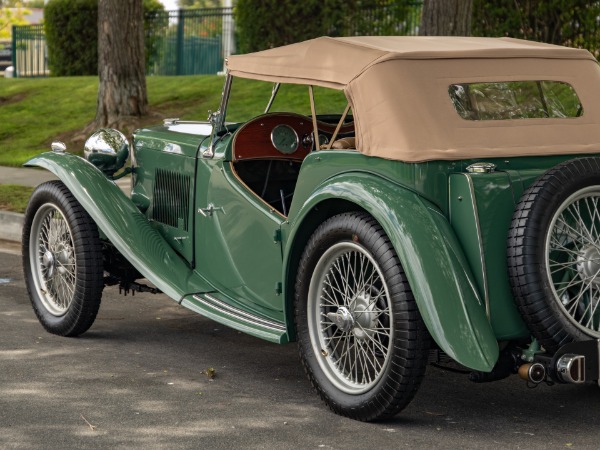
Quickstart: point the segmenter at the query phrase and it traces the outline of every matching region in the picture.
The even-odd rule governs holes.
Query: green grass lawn
[[[8,184],[0,184],[0,210],[7,210],[22,213],[25,211],[28,200],[34,188],[30,187]]]
[[[62,77],[60,78],[12,79],[0,78],[0,165],[18,166],[40,152],[48,150],[53,140],[65,141],[70,152],[81,153],[83,145],[82,130],[92,122],[95,116],[98,82],[96,77]],[[206,120],[209,110],[218,110],[224,78],[216,76],[152,77],[147,78],[150,114],[139,122],[141,127],[161,122],[162,118],[175,117],[187,120]],[[262,113],[268,101],[272,85],[268,83],[236,79],[233,86],[231,109],[227,120],[239,121]],[[273,110],[288,110],[309,114],[307,87],[303,86],[288,86],[279,93]],[[322,90],[316,94],[318,112],[330,112],[331,107],[341,112],[346,104],[341,91]],[[326,110],[318,108],[320,103],[329,105]]]
[[[72,138],[78,135],[95,118],[98,82],[96,77],[65,77],[63,78],[11,79],[0,78],[0,151],[0,165],[20,165],[32,156],[49,149],[50,143],[54,140],[64,140],[71,151],[79,152],[82,148],[72,148],[73,144]],[[194,77],[148,77],[148,91],[151,113],[147,121],[160,122],[161,117],[185,117],[193,120],[206,118],[208,109],[217,109],[223,82],[223,77],[211,76],[196,76]]]

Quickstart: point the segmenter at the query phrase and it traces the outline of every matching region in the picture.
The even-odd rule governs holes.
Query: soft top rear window
[[[468,83],[453,84],[449,86],[449,95],[455,109],[462,118],[468,120],[501,120],[543,118],[574,118],[583,115],[583,107],[573,87],[569,83],[554,81],[543,81],[520,81],[498,82]]]

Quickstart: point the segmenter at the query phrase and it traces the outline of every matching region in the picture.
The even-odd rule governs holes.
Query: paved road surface
[[[47,334],[38,323],[29,304],[20,269],[20,256],[0,251],[0,448],[203,448],[207,449],[250,448],[332,448],[336,449],[449,448],[495,449],[500,448],[598,448],[600,444],[600,389],[596,386],[570,386],[527,388],[517,377],[483,386],[470,383],[465,376],[429,367],[425,381],[412,404],[397,419],[375,424],[360,423],[337,416],[327,410],[312,391],[297,360],[295,345],[279,346],[246,336],[188,311],[163,296],[141,295],[121,298],[115,288],[106,289],[99,317],[90,331],[80,338],[63,338]],[[201,372],[210,367],[216,368],[216,377],[212,382]]]

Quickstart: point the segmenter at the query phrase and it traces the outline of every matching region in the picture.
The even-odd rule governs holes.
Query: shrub
[[[50,0],[46,6],[44,13],[45,21],[45,31],[48,48],[49,58],[48,62],[52,76],[98,75],[98,27],[97,20],[98,0]],[[158,0],[143,0],[144,17],[145,15],[144,25],[147,30],[155,21],[151,20],[165,10]],[[148,61],[150,40],[146,38],[146,61]]]
[[[97,69],[97,0],[50,0],[44,11],[46,40],[48,47],[49,59],[48,64],[53,76],[97,75]]]

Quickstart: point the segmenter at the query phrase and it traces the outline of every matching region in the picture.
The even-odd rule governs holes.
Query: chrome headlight
[[[84,157],[95,166],[108,176],[111,176],[123,167],[129,156],[129,143],[124,134],[117,130],[113,129],[100,129],[88,138],[84,146]]]

